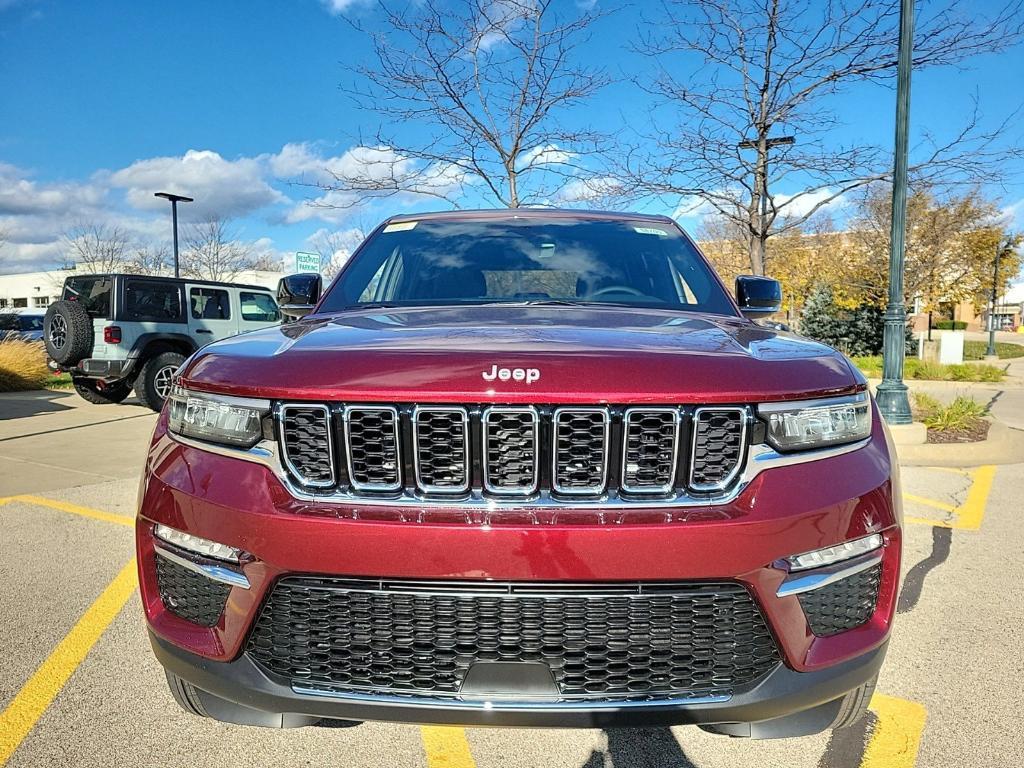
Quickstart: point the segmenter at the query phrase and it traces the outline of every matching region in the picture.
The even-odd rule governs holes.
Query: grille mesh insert
[[[158,590],[164,606],[172,613],[195,624],[205,627],[211,627],[216,625],[224,609],[231,586],[210,579],[162,556],[158,552],[156,556],[156,567]]]
[[[398,417],[394,408],[382,408],[354,407],[346,410],[350,479],[354,488],[370,490],[393,490],[400,487],[400,460],[398,444]]]
[[[414,422],[416,454],[416,468],[419,474],[419,486],[428,491],[458,491],[468,488],[467,447],[468,443],[466,411],[462,410],[423,409],[416,412]]]
[[[831,636],[863,624],[871,618],[876,606],[881,574],[881,563],[869,569],[826,586],[799,594],[799,600],[813,633],[818,636]]]
[[[697,490],[712,489],[727,483],[741,463],[746,414],[742,409],[698,409],[694,419],[693,452],[690,471],[690,486]]]
[[[556,413],[554,418],[555,440],[555,464],[554,489],[568,493],[599,493],[605,488],[607,448],[607,412],[603,410],[563,410]]]
[[[332,457],[329,414],[326,407],[317,405],[305,406],[288,405],[282,409],[281,428],[284,454],[300,482],[307,485],[328,485],[334,483],[334,469]]]
[[[489,409],[484,415],[485,451],[485,484],[489,490],[500,493],[533,491],[537,484],[537,413],[531,409]]]
[[[269,671],[302,686],[327,690],[434,695],[457,695],[470,666],[477,661],[543,662],[551,669],[561,697],[599,700],[727,693],[764,675],[779,663],[778,651],[758,608],[745,588],[736,583],[653,585],[562,585],[557,588],[486,584],[411,585],[407,583],[354,582],[320,577],[288,577],[278,582],[265,603],[248,642],[247,654]]]
[[[671,489],[675,475],[676,445],[678,422],[677,412],[673,410],[650,410],[630,409],[625,416],[625,424],[622,486],[625,490],[634,491],[664,492]]]

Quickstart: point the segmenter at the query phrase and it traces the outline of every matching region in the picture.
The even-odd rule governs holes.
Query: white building
[[[60,298],[63,284],[67,276],[76,274],[75,270],[53,270],[51,271],[0,275],[0,309],[21,308],[44,310],[52,303]],[[276,288],[282,273],[274,271],[244,271],[230,282],[264,286],[272,289]]]

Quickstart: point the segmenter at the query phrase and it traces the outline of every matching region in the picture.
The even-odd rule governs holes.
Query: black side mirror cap
[[[736,278],[735,289],[736,299],[742,314],[748,319],[755,320],[766,318],[780,311],[782,307],[782,293],[781,284],[777,280],[760,276],[746,275],[741,275]]]
[[[283,277],[279,282],[277,293],[277,302],[283,314],[292,319],[300,318],[312,312],[319,300],[322,292],[322,276],[318,273],[298,273]]]

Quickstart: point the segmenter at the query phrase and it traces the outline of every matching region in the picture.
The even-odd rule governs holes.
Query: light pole
[[[876,402],[883,416],[889,424],[899,425],[912,423],[912,417],[906,384],[902,381],[905,351],[906,310],[904,303],[904,270],[908,159],[908,142],[914,11],[913,0],[901,0],[895,139],[895,150],[891,226],[891,244],[889,268],[889,297],[884,319],[883,362],[883,379],[876,390]]]
[[[995,254],[993,280],[991,294],[991,307],[989,315],[989,337],[988,346],[986,352],[986,357],[996,357],[997,355],[995,344],[997,296],[998,288],[999,265],[1002,251],[1002,243],[997,241]]]
[[[173,244],[174,270],[174,278],[180,277],[179,260],[178,226],[177,207],[178,202],[193,202],[193,198],[166,192],[155,193],[156,197],[167,199],[171,202],[172,210]]]
[[[763,246],[768,224],[767,218],[768,190],[768,151],[776,146],[785,145],[791,145],[795,143],[795,137],[790,135],[773,138],[764,138],[764,158],[762,168],[761,186],[759,191],[760,203],[760,222],[759,229],[761,249],[762,268],[766,256]],[[737,144],[737,149],[759,149],[762,140],[758,139],[743,140]]]

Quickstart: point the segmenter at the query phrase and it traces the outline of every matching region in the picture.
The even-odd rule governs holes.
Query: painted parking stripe
[[[915,765],[926,718],[926,708],[919,703],[899,698],[876,693],[872,698],[870,708],[876,715],[878,720],[874,732],[865,749],[860,768],[911,768]]]
[[[45,507],[89,518],[131,527],[135,525],[133,518],[71,503],[32,495],[16,495],[0,499],[0,503],[14,503],[18,502]]]
[[[905,522],[963,530],[979,530],[983,519],[997,468],[991,464],[968,471],[966,474],[971,478],[972,482],[964,502],[950,511],[954,516],[953,520],[942,520],[909,516],[905,516]],[[930,505],[943,509],[939,502],[929,500]],[[914,501],[919,501],[916,497],[904,493],[904,497]]]
[[[472,757],[464,729],[459,727],[421,726],[421,735],[428,762],[429,768],[475,768],[475,763]]]
[[[133,557],[90,607],[27,682],[0,716],[0,768],[4,765],[29,733],[91,649],[125,604],[137,586],[136,563]]]

